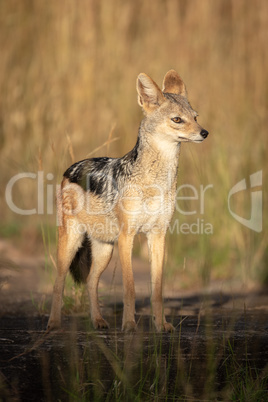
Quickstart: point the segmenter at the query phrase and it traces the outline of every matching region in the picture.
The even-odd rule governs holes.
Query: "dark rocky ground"
[[[0,293],[0,401],[24,401],[137,400],[245,400],[268,401],[268,298],[267,289],[224,291],[215,286],[205,291],[183,292],[171,287],[165,293],[165,306],[168,317],[177,330],[172,334],[156,334],[152,327],[150,316],[149,285],[149,270],[139,262],[134,264],[137,295],[136,305],[138,328],[137,333],[126,335],[121,332],[122,304],[120,272],[112,267],[102,278],[100,290],[104,316],[110,324],[110,330],[93,332],[87,313],[74,309],[63,315],[62,330],[47,334],[46,329],[51,299],[52,283],[46,289],[42,284],[42,263],[34,258],[22,259],[14,254],[12,263],[7,264],[7,260],[0,261],[0,277],[2,285]]]
[[[244,387],[251,387],[256,392],[261,388],[268,386],[267,378],[268,356],[268,313],[219,313],[200,316],[175,316],[171,318],[177,328],[174,334],[155,334],[148,316],[137,314],[138,330],[136,334],[124,335],[120,329],[121,314],[119,305],[117,310],[107,318],[111,326],[109,330],[96,332],[91,329],[89,320],[84,316],[64,316],[62,329],[51,334],[46,333],[47,316],[3,315],[0,322],[0,393],[2,400],[42,401],[51,400],[106,400],[117,400],[116,394],[112,391],[116,383],[127,383],[128,387],[123,400],[135,400],[132,390],[141,389],[137,385],[143,376],[148,376],[141,392],[141,400],[154,400],[155,395],[164,400],[166,395],[184,396],[186,400],[229,400],[224,397],[234,376],[236,383],[245,381]],[[155,392],[153,385],[156,377],[160,388]],[[220,395],[220,399],[215,399],[215,395]],[[141,377],[141,368],[144,373]]]

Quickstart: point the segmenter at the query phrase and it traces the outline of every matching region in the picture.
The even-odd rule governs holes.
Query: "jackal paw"
[[[57,330],[61,328],[61,321],[55,320],[49,320],[47,325],[47,329],[48,331],[52,331]]]
[[[155,321],[155,327],[157,332],[174,332],[175,330],[174,326],[171,323],[165,322],[158,324]]]
[[[101,317],[99,318],[98,318],[94,320],[93,321],[93,325],[95,329],[107,329],[109,328],[109,324]]]
[[[163,324],[163,330],[166,332],[174,332],[175,330],[174,326],[170,323],[166,322],[164,323]]]
[[[127,333],[134,332],[136,331],[137,327],[135,321],[128,321],[122,324],[122,330]]]

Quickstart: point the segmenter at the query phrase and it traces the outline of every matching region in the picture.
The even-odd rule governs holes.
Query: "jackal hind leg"
[[[102,317],[98,301],[98,286],[100,277],[103,272],[107,267],[111,259],[114,245],[111,243],[106,243],[98,241],[99,240],[92,239],[92,264],[89,275],[87,281],[87,288],[89,297],[90,305],[90,311],[92,323],[95,329],[100,329],[109,327],[108,323]]]
[[[165,238],[164,234],[158,233],[156,234],[150,234],[147,236],[150,256],[151,266],[151,299],[153,318],[155,327],[157,332],[165,331],[168,332],[172,332],[174,328],[172,324],[167,322],[164,313],[163,303],[162,296],[162,289],[163,267],[165,247]]]
[[[81,234],[72,232],[68,233],[64,227],[59,227],[59,233],[57,253],[57,275],[54,286],[53,291],[53,295],[51,311],[47,327],[49,331],[50,330],[56,329],[61,327],[61,314],[62,298],[64,289],[65,279],[72,260],[81,244],[83,238]]]

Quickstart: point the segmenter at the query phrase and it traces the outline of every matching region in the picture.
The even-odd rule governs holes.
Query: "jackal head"
[[[143,73],[139,74],[137,81],[138,102],[146,115],[145,124],[146,131],[157,137],[158,140],[176,143],[189,141],[198,143],[203,141],[207,137],[209,133],[198,124],[197,119],[198,113],[193,110],[187,98],[187,93],[185,85],[181,78],[175,70],[169,70],[165,76],[163,82],[163,87],[162,91],[152,79],[147,75]]]

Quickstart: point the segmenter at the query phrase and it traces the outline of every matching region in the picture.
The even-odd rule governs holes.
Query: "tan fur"
[[[163,92],[167,93],[180,94],[185,97],[187,97],[187,92],[186,87],[184,83],[178,73],[174,70],[170,70],[166,75],[164,79]]]
[[[125,177],[114,202],[102,195],[100,196],[85,190],[78,184],[71,181],[65,177],[62,182],[61,189],[57,197],[57,203],[59,227],[58,258],[58,272],[54,288],[53,300],[48,329],[60,327],[62,296],[65,278],[74,256],[81,245],[85,233],[90,237],[92,252],[92,263],[87,280],[87,286],[90,300],[91,318],[95,328],[103,328],[109,326],[101,316],[97,293],[99,278],[111,259],[114,242],[118,240],[119,255],[122,268],[124,309],[122,327],[126,331],[135,329],[135,291],[131,260],[133,241],[137,233],[145,233],[148,240],[151,268],[152,293],[151,298],[155,327],[157,331],[172,331],[174,326],[166,322],[162,302],[162,276],[165,247],[165,235],[174,211],[180,142],[185,141],[201,142],[208,134],[196,121],[196,113],[188,104],[186,88],[181,78],[174,70],[169,70],[164,79],[162,92],[154,81],[145,74],[139,74],[137,82],[138,101],[146,116],[141,125],[139,134],[142,144],[137,163],[131,165],[131,175]],[[172,119],[178,115],[184,120],[184,124],[176,124]]]

